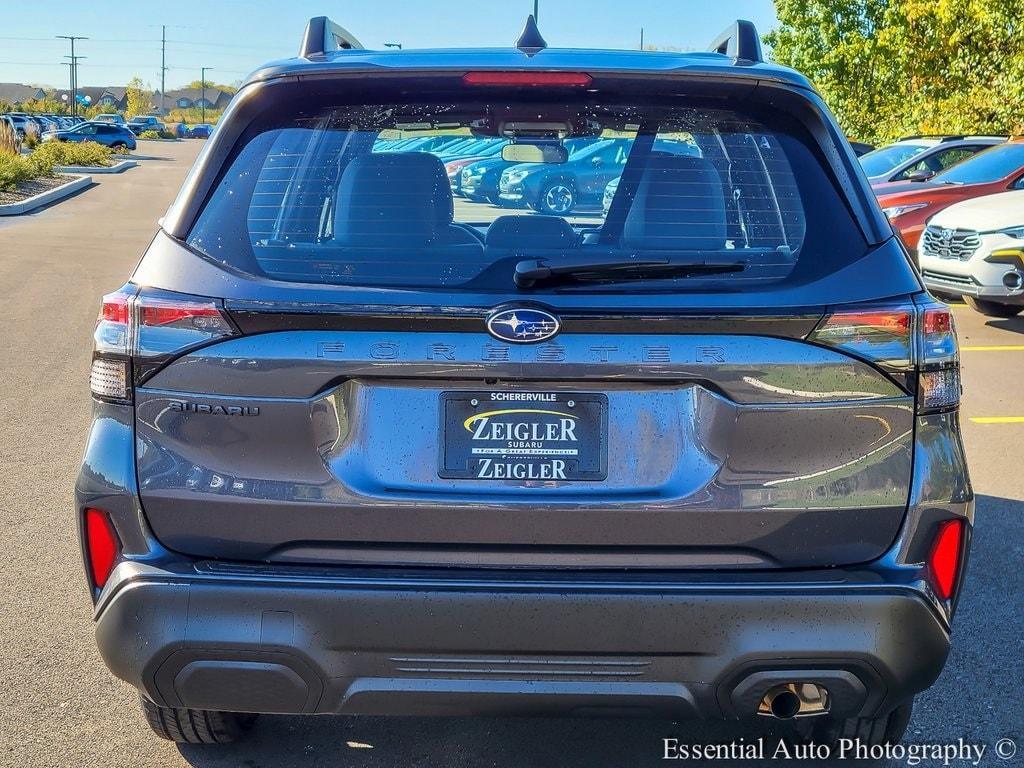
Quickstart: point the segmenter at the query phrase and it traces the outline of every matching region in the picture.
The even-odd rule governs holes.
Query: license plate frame
[[[607,479],[608,426],[608,402],[606,394],[589,392],[482,390],[478,391],[447,391],[440,394],[440,450],[438,475],[444,479],[492,480],[511,482],[562,482],[601,481]]]

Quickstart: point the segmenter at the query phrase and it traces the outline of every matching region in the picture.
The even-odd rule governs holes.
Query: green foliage
[[[201,108],[195,107],[186,109],[177,108],[169,110],[167,114],[167,122],[172,123],[199,124],[205,122],[212,125],[217,123],[224,111],[210,108],[205,109],[205,120]]]
[[[0,153],[0,191],[11,191],[20,183],[41,177],[53,175],[53,164],[47,156],[36,157],[36,152],[26,156]]]
[[[20,107],[20,111],[31,113],[56,114],[69,114],[68,106],[62,100],[55,98],[55,91],[50,91],[43,99],[32,99],[21,103]]]
[[[141,79],[137,77],[131,79],[126,88],[126,114],[130,116],[142,115],[149,112],[152,101],[152,92],[145,90]]]
[[[96,103],[84,108],[83,113],[81,104],[78,111],[88,120],[90,120],[101,114],[124,114],[113,105],[109,105]]]
[[[219,84],[209,80],[207,80],[205,84],[206,89],[216,89],[232,95],[237,92],[238,88],[234,86]],[[202,81],[197,79],[188,84],[185,88],[202,89]]]
[[[29,157],[41,167],[66,166],[109,166],[113,164],[113,150],[93,141],[75,142],[47,141],[40,145]]]
[[[143,131],[138,137],[141,139],[176,139],[177,137],[175,133],[167,129],[158,130],[151,129]]]
[[[880,143],[911,133],[1017,133],[1024,129],[1024,36],[1022,30],[1024,0],[775,0],[780,27],[766,36],[773,60],[796,68],[811,78],[851,139]]]

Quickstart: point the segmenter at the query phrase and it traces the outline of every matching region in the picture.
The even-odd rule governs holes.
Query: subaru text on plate
[[[950,312],[928,296],[827,108],[804,76],[764,62],[753,25],[738,21],[703,54],[548,49],[532,18],[514,48],[370,52],[323,16],[309,22],[299,57],[264,66],[239,89],[128,284],[102,299],[91,376],[95,415],[77,487],[77,514],[102,656],[114,674],[138,688],[148,722],[159,736],[188,743],[226,742],[243,733],[259,713],[443,714],[564,713],[791,719],[792,737],[825,742],[844,736],[875,744],[901,738],[916,694],[931,686],[943,666],[972,526],[973,498],[960,437],[958,350]],[[507,210],[453,195],[437,143],[403,140],[438,136],[504,140],[502,160],[553,178],[569,158],[568,141],[614,138],[623,151],[612,199],[566,216]],[[665,142],[686,143],[688,151],[662,152]]]

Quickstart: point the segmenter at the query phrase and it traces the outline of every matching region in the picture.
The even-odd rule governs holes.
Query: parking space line
[[[1001,424],[1024,423],[1024,416],[1008,416],[1004,417],[971,417],[968,419],[972,422],[980,424]]]
[[[959,350],[963,351],[1024,351],[1024,345],[981,345],[977,346],[961,346]]]

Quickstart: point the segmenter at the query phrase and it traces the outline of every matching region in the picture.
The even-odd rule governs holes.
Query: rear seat
[[[482,241],[470,228],[453,223],[453,198],[443,164],[435,155],[423,152],[371,153],[355,157],[346,167],[339,182],[334,241],[352,255],[348,249],[397,249],[438,250],[454,258],[479,258],[482,254]]]

